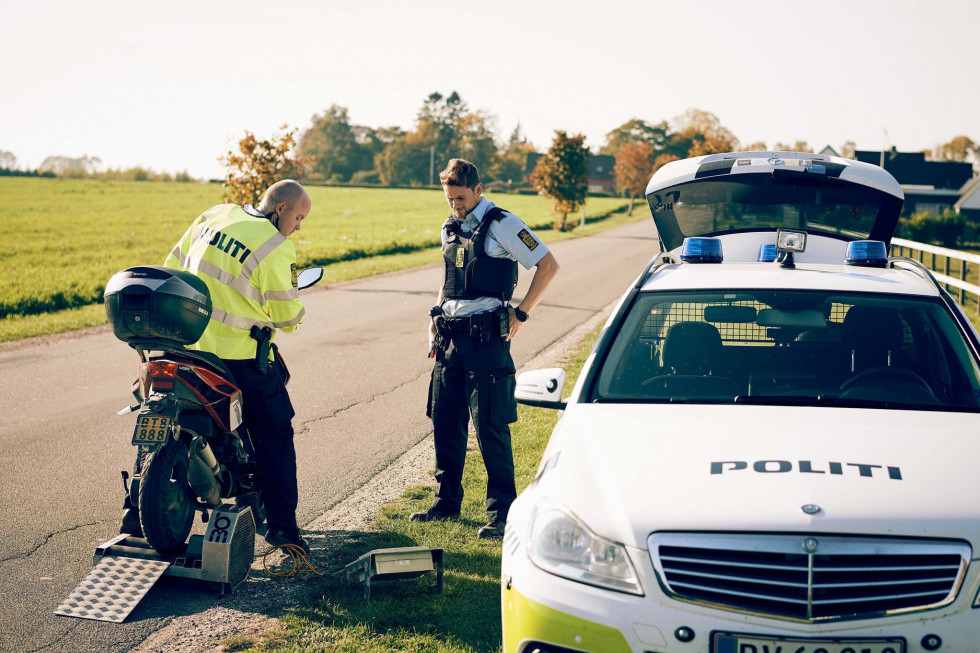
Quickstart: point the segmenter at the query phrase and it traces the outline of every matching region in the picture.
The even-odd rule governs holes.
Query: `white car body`
[[[924,268],[908,261],[875,268],[843,264],[850,234],[838,226],[831,236],[809,227],[806,250],[795,255],[795,269],[756,261],[762,245],[774,242],[775,228],[703,230],[723,243],[723,264],[679,262],[681,235],[657,222],[668,256],[658,255],[616,307],[567,400],[561,401],[562,370],[531,371],[519,379],[519,401],[564,409],[543,456],[537,477],[510,508],[503,548],[501,594],[505,653],[627,652],[640,653],[900,653],[980,650],[980,472],[980,407],[973,407],[980,356],[976,332]],[[962,406],[934,405],[950,401],[931,383],[937,401],[886,396],[907,388],[876,365],[868,379],[883,375],[882,388],[863,389],[862,382],[827,391],[815,374],[749,374],[727,400],[669,395],[653,400],[612,391],[631,363],[624,354],[618,361],[623,373],[605,373],[600,367],[616,358],[618,331],[628,332],[631,308],[661,298],[706,297],[704,305],[761,290],[776,297],[826,293],[837,313],[828,313],[826,334],[840,326],[842,296],[882,303],[920,302],[948,318],[947,337],[960,339],[972,388],[962,392]],[[888,241],[903,197],[895,180],[875,166],[819,155],[769,152],[714,155],[670,163],[655,174],[646,192],[656,221],[662,190],[682,188],[675,201],[691,196],[693,183],[729,180],[741,174],[767,175],[780,166],[830,168],[846,188],[872,188],[882,202],[872,234]],[[726,325],[750,331],[753,342],[729,343],[729,356],[765,351],[766,355],[807,349],[805,334],[814,309],[755,307],[755,323]],[[639,389],[669,385],[664,338],[648,336],[662,371],[638,384]],[[823,388],[808,401],[795,389],[785,396],[760,393],[753,404],[752,387],[774,388],[785,381]],[[903,313],[905,337],[925,346],[919,327]],[[800,580],[782,598],[783,575]],[[846,377],[859,376],[855,349]],[[884,367],[898,366],[895,346]],[[789,187],[808,189],[809,177]],[[797,334],[774,344],[780,333]]]

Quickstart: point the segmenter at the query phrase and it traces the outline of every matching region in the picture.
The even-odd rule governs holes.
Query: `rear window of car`
[[[940,300],[918,297],[787,290],[737,290],[704,292],[642,292],[634,302],[601,363],[591,401],[736,403],[788,405],[825,405],[905,409],[980,410],[980,368],[954,319]]]
[[[655,191],[647,197],[658,232],[668,250],[678,247],[685,237],[756,230],[797,229],[848,239],[888,238],[893,231],[903,200],[873,188],[816,175],[805,183],[797,174],[790,180],[769,174],[743,174],[712,179],[700,179]]]

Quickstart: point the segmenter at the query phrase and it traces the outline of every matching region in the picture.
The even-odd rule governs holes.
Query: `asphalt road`
[[[138,357],[105,327],[74,335],[0,347],[0,651],[128,651],[177,615],[192,615],[214,605],[214,593],[196,590],[185,581],[156,586],[122,625],[56,616],[53,611],[91,569],[93,548],[118,533],[122,490],[120,471],[131,469],[134,450],[129,443],[134,418],[115,414],[131,401],[130,386],[137,373]],[[427,358],[426,315],[436,296],[442,270],[429,267],[353,282],[315,288],[303,293],[308,315],[302,329],[277,339],[294,378],[289,387],[297,413],[295,421],[300,493],[299,522],[306,525],[357,489],[432,432],[424,411],[431,361]],[[618,297],[658,249],[653,222],[646,220],[587,238],[557,243],[551,247],[562,267],[552,289],[514,341],[512,349],[517,368]],[[522,268],[517,297],[523,296],[530,277]]]

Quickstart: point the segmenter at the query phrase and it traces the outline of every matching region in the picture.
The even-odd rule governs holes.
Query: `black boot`
[[[124,509],[121,527],[119,532],[122,534],[128,534],[134,537],[144,537],[139,519],[138,511],[134,508],[128,507]]]

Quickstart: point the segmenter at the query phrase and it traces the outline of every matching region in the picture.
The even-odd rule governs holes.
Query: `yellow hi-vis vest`
[[[165,266],[191,272],[203,280],[209,288],[213,305],[211,319],[200,340],[188,348],[210,352],[224,359],[241,360],[255,358],[257,342],[249,335],[252,325],[273,327],[273,337],[276,329],[292,332],[302,321],[306,313],[296,288],[295,251],[293,244],[266,218],[252,216],[239,205],[225,204],[209,209],[195,220],[164,262]]]

